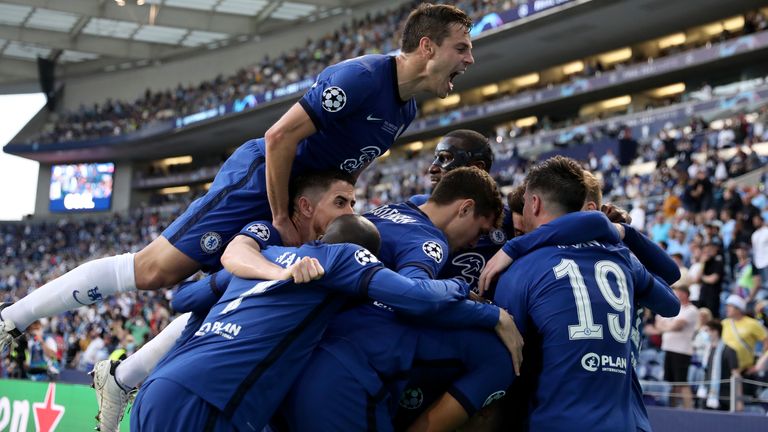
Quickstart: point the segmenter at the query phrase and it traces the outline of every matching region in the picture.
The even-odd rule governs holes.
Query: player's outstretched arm
[[[462,301],[468,288],[463,281],[455,280],[444,280],[414,279],[403,276],[386,268],[382,268],[373,274],[367,289],[367,297],[387,305],[396,311],[409,315],[418,316],[437,313],[448,305]]]
[[[637,286],[641,288],[635,295],[637,302],[642,306],[650,309],[664,317],[674,317],[679,313],[680,307],[680,301],[666,282],[655,277],[651,274],[643,267],[641,271],[646,273],[641,277]],[[638,263],[637,265],[643,266]]]
[[[273,216],[273,225],[278,229],[285,245],[295,246],[300,244],[300,239],[297,231],[290,219],[288,210],[289,204],[288,183],[298,144],[301,140],[316,132],[315,126],[307,113],[300,104],[296,103],[265,133],[266,149],[266,175],[267,193],[271,211]]]
[[[513,261],[539,248],[553,245],[582,243],[590,241],[599,241],[614,244],[620,242],[620,233],[603,213],[594,211],[584,211],[567,214],[539,227],[535,230],[522,236],[514,238],[506,242],[500,251],[495,254],[482,271],[478,283],[478,288],[481,294],[485,293],[498,275],[506,269]]]
[[[660,277],[669,285],[673,284],[679,280],[681,276],[680,271],[676,263],[670,258],[668,254],[655,243],[628,224],[622,224],[625,233],[623,239],[624,243],[650,272]]]
[[[259,244],[252,238],[242,235],[238,235],[228,244],[221,258],[221,262],[225,269],[238,277],[246,279],[252,279],[275,280],[283,278],[285,269],[275,264],[263,256]]]
[[[516,237],[506,242],[502,248],[507,255],[514,260],[519,258],[541,247],[597,241],[615,244],[620,241],[619,233],[604,213],[593,211],[580,211],[566,214],[548,223],[542,225],[536,229],[522,236]]]

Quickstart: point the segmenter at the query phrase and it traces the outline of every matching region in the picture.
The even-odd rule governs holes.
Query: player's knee
[[[177,249],[163,237],[158,237],[149,245],[136,254],[134,260],[134,271],[137,290],[154,290],[172,286],[180,282],[197,271],[200,265]]]

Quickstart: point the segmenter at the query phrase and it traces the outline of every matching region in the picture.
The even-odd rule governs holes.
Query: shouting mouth
[[[448,85],[449,83],[449,90],[452,91],[454,87],[454,86],[453,82],[456,77],[464,73],[466,71],[462,70],[452,72],[449,76]]]

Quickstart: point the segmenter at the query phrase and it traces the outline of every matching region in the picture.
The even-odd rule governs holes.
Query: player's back
[[[297,248],[273,246],[263,250],[264,256],[279,265],[287,267],[305,257],[316,257],[328,272],[323,278],[308,284],[294,284],[290,281],[262,281],[233,278],[220,300],[213,306],[192,338],[179,348],[150,376],[149,380],[161,378],[173,381],[185,387],[232,417],[234,422],[240,425],[265,423],[289,388],[292,381],[320,339],[329,319],[343,306],[349,295],[359,295],[372,272],[382,267],[369,252],[356,245],[310,243]]]
[[[633,315],[635,287],[647,287],[649,275],[638,268],[639,263],[622,247],[591,242],[583,244],[541,248],[521,258],[499,280],[495,301],[524,322],[518,322],[525,334],[532,334],[540,364],[533,366],[536,385],[530,404],[529,430],[580,430],[601,431],[635,430],[631,396],[631,348],[630,335]]]

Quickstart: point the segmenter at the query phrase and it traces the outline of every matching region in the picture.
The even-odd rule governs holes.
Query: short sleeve
[[[244,235],[251,238],[256,241],[261,249],[263,249],[268,246],[278,245],[282,245],[282,241],[279,232],[274,228],[270,222],[266,221],[255,221],[246,225],[237,235]]]
[[[406,267],[416,267],[424,271],[428,274],[430,279],[436,279],[440,271],[445,265],[448,259],[449,248],[447,244],[441,239],[434,237],[427,237],[422,236],[408,240],[403,239],[409,243],[403,246],[397,258],[397,272]]]
[[[327,248],[328,253],[321,263],[326,270],[326,275],[321,279],[322,285],[329,289],[351,295],[367,297],[368,284],[375,273],[385,267],[369,250],[359,246],[350,244],[335,248]]]
[[[354,62],[343,63],[337,65],[331,73],[322,73],[316,82],[299,102],[312,120],[317,130],[323,130],[332,122],[340,120],[360,111],[365,106],[369,98],[381,84],[374,82],[371,71]]]

